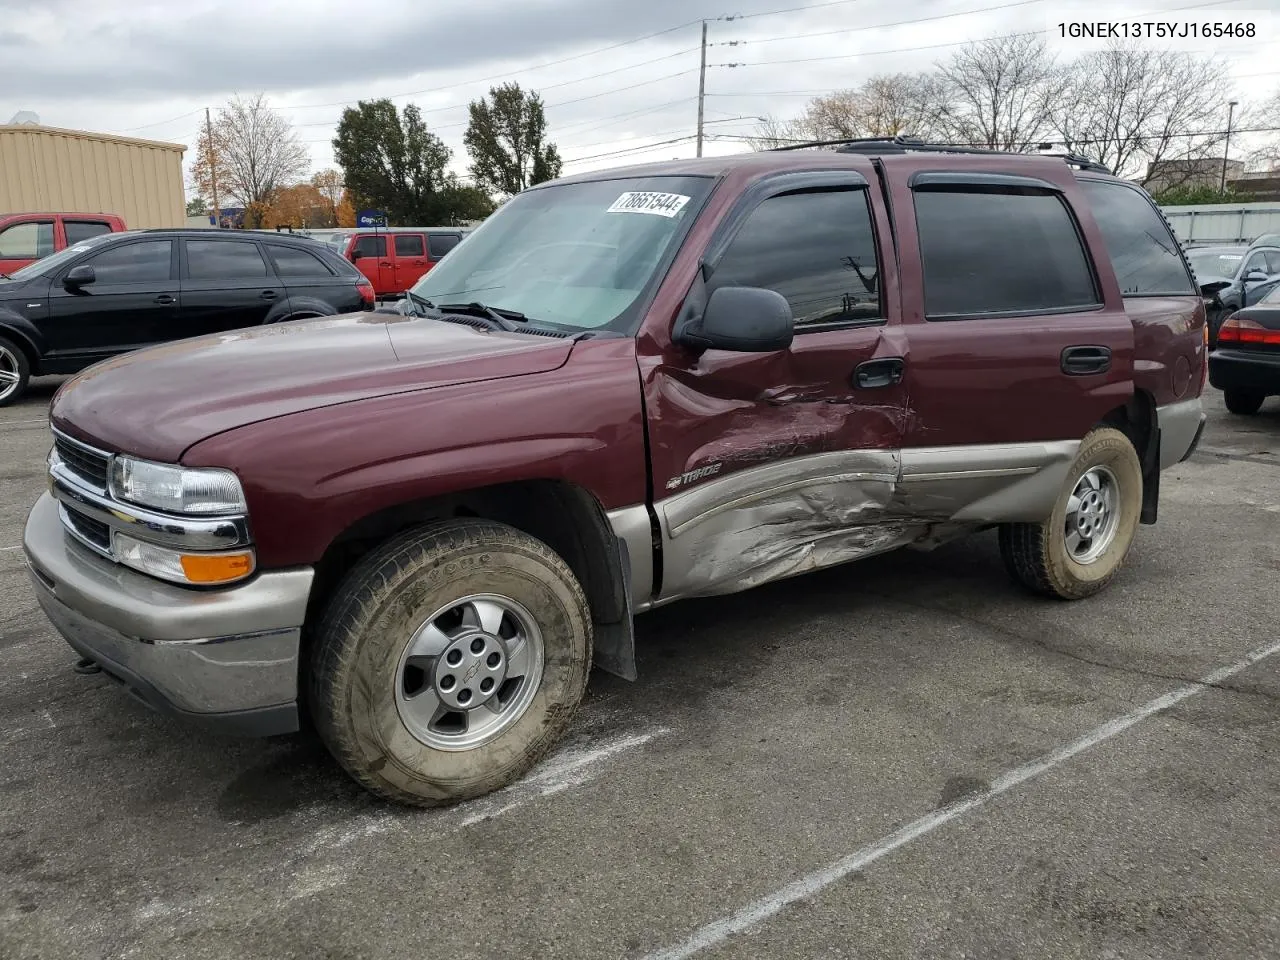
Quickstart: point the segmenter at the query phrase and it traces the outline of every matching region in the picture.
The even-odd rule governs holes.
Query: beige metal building
[[[0,125],[0,214],[22,212],[108,213],[122,216],[128,228],[174,228],[186,225],[182,162],[186,145],[27,124]]]

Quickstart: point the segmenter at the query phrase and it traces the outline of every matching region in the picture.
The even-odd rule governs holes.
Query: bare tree
[[[263,210],[276,189],[292,184],[306,174],[310,164],[308,152],[286,119],[269,106],[263,93],[248,100],[235,97],[219,111],[210,131],[202,131],[192,177],[202,193],[211,193],[215,172],[219,193],[249,210]]]
[[[1044,40],[1031,36],[993,37],[966,45],[938,67],[939,78],[944,85],[946,107],[938,117],[939,131],[953,141],[1002,150],[1021,151],[1031,147],[1049,131],[1061,96],[1061,71]]]
[[[857,113],[861,135],[890,137],[900,135],[914,136],[926,140],[935,138],[940,132],[940,120],[948,108],[945,85],[936,73],[895,73],[871,76],[857,91]]]
[[[1250,166],[1257,170],[1280,172],[1280,135],[1273,133],[1259,144],[1249,155]],[[1273,127],[1275,118],[1280,116],[1280,89],[1275,94],[1264,102],[1245,111],[1242,127],[1254,126],[1250,118],[1256,117],[1260,120],[1272,122],[1259,122],[1258,126]]]
[[[1082,55],[1064,71],[1064,100],[1056,106],[1054,125],[1062,140],[1069,146],[1105,163],[1120,175],[1147,185],[1157,178],[1164,189],[1181,186],[1204,172],[1201,168],[1215,155],[1221,159],[1229,84],[1225,71],[1213,61],[1182,52],[1148,50],[1117,44],[1106,50]]]
[[[810,124],[807,114],[785,121],[769,115],[757,125],[754,135],[747,137],[746,141],[754,151],[766,150],[801,142],[824,139]]]

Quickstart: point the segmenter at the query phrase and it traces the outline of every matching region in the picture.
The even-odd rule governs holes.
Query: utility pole
[[[703,138],[705,86],[707,59],[707,22],[704,18],[701,23],[701,59],[699,83],[697,121],[697,136],[696,157],[703,157]]]
[[[1234,109],[1239,101],[1233,100],[1229,102],[1229,110],[1224,147],[1224,155],[1223,159],[1219,193],[1225,193],[1228,161],[1228,156],[1232,126]]]
[[[210,110],[206,106],[206,132],[208,147],[208,160],[210,173],[212,198],[214,214],[214,224],[216,228],[221,228],[220,210],[218,198],[217,180],[213,134],[211,122]]]

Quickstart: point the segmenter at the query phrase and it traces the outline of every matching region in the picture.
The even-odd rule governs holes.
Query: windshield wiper
[[[523,314],[516,311],[491,307],[479,302],[442,304],[437,307],[441,312],[482,317],[492,321],[501,329],[505,331],[519,331],[519,325],[513,321],[528,322],[528,318]]]
[[[424,298],[410,290],[407,290],[405,295],[407,300],[412,308],[414,304],[419,304],[428,309],[436,309],[434,304],[429,300]],[[416,310],[413,310],[414,315],[417,315]]]

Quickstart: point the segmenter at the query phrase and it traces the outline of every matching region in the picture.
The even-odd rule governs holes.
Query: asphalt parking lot
[[[1280,589],[1280,403],[1272,399],[1257,418],[1231,417],[1209,390],[1210,423],[1200,453],[1164,476],[1160,524],[1141,528],[1128,564],[1105,595],[1072,605],[1033,600],[1008,583],[990,533],[927,554],[903,552],[725,598],[679,604],[639,618],[640,680],[631,684],[596,673],[570,741],[515,788],[447,811],[406,812],[368,799],[306,737],[248,741],[217,739],[146,711],[103,677],[73,674],[73,656],[35,606],[18,547],[27,510],[43,488],[47,401],[58,381],[39,381],[25,402],[0,414],[0,958],[587,958],[678,957],[1255,958],[1280,956]]]

